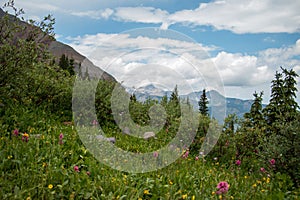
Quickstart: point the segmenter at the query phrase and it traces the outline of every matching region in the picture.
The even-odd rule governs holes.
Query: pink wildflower
[[[17,129],[16,128],[13,132],[14,135],[17,136],[19,135],[19,130]]]
[[[199,158],[197,155],[195,158],[196,161],[200,159]]]
[[[157,158],[158,156],[158,152],[156,151],[153,153],[153,157]]]
[[[275,165],[275,159],[272,159],[269,161],[271,165]]]
[[[91,173],[88,171],[86,173],[89,177]]]
[[[183,156],[182,155],[183,158],[187,158],[189,154],[189,150],[186,150]]]
[[[218,183],[217,188],[218,190],[215,192],[218,194],[223,194],[227,193],[227,192],[229,188],[229,184],[225,181],[222,181]]]
[[[59,144],[62,145],[63,144],[63,140],[64,136],[62,133],[60,133],[59,138]]]
[[[79,167],[78,166],[74,166],[74,171],[76,172],[80,172],[79,169]]]
[[[93,120],[92,124],[95,126],[98,125],[98,121],[97,120]]]
[[[235,161],[236,165],[240,166],[241,164],[241,160],[236,160],[236,163]]]
[[[265,168],[261,167],[260,170],[261,172],[265,172]]]

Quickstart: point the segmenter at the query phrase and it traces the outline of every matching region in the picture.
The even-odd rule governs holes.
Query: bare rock
[[[155,133],[153,132],[145,132],[143,136],[144,139],[147,140],[151,138],[154,138],[155,137]]]

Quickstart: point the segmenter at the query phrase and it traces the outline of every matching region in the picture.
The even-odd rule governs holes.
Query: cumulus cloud
[[[291,33],[300,31],[300,17],[299,13],[300,5],[299,1],[286,0],[288,1],[272,0],[261,1],[259,0],[246,1],[234,0],[230,0],[224,1],[218,0],[208,3],[201,3],[199,7],[193,10],[184,10],[176,12],[169,16],[169,20],[175,23],[179,23],[197,25],[207,25],[212,26],[218,30],[229,30],[235,33],[275,33],[286,32]]]
[[[300,7],[300,1],[288,0],[284,1],[280,0],[253,0],[249,1],[231,0],[218,0],[205,3],[200,3],[198,7],[194,9],[185,9],[170,13],[168,11],[157,8],[154,6],[150,7],[140,5],[137,1],[110,1],[104,1],[100,3],[97,1],[89,1],[89,3],[81,1],[75,1],[71,4],[68,2],[54,0],[50,2],[43,0],[33,0],[29,1],[21,1],[16,4],[27,10],[31,10],[35,16],[37,12],[46,11],[61,12],[82,17],[88,17],[96,19],[105,19],[109,18],[115,20],[127,22],[159,24],[162,29],[166,29],[173,24],[181,24],[187,26],[199,27],[204,26],[211,26],[218,30],[228,30],[238,34],[247,33],[282,33],[280,32],[291,33],[300,32],[300,17],[299,13]]]
[[[81,37],[69,38],[73,47],[89,58],[97,65],[115,76],[119,81],[123,81],[130,86],[137,88],[139,85],[153,82],[158,83],[166,88],[172,89],[177,83],[182,93],[186,93],[190,91],[189,89],[200,90],[204,88],[215,89],[220,86],[220,78],[223,82],[226,90],[226,95],[231,96],[239,95],[244,98],[251,98],[251,94],[255,91],[264,91],[267,100],[270,90],[270,83],[273,78],[275,71],[279,69],[281,62],[284,67],[290,68],[294,67],[295,71],[300,73],[300,64],[298,56],[300,52],[300,39],[293,45],[286,47],[276,48],[272,48],[261,51],[254,55],[247,55],[239,53],[229,53],[224,51],[218,52],[216,56],[210,57],[210,51],[216,51],[216,48],[209,47],[190,41],[186,41],[174,38],[155,37],[151,37],[151,33],[148,29],[149,35],[134,36],[130,33],[116,34],[108,34],[86,35]]]
[[[108,8],[107,8],[104,10],[92,11],[94,10],[79,12],[71,12],[72,15],[82,17],[88,17],[94,19],[107,19],[112,15],[114,11],[112,9]]]

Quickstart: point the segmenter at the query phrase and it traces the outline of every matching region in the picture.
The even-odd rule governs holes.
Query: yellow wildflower
[[[258,186],[257,185],[256,183],[251,186],[254,187],[254,188]]]
[[[143,199],[139,197],[138,200],[142,200]]]
[[[27,200],[31,200],[31,197],[30,196],[25,199]]]
[[[47,163],[43,162],[42,167],[46,167],[47,165]]]
[[[245,179],[249,178],[247,177],[249,176],[244,176]]]
[[[264,188],[263,190],[262,188],[261,192],[265,192]]]
[[[216,193],[213,191],[212,194],[213,195]]]
[[[219,195],[219,199],[222,199],[222,195]]]
[[[169,181],[169,184],[172,185],[173,185],[173,183],[170,179]]]
[[[193,195],[192,198],[192,200],[195,200],[195,195]]]
[[[230,196],[230,199],[234,199],[234,197],[232,196]]]
[[[7,157],[7,159],[11,159],[13,156],[12,157],[11,155]]]
[[[188,195],[186,194],[184,195],[182,195],[182,199],[186,199]]]
[[[51,185],[50,183],[48,186],[49,189],[52,189],[53,187],[52,183]]]
[[[29,135],[30,134],[25,133],[24,132],[23,137],[27,137],[28,139]]]
[[[144,194],[146,195],[150,194],[149,190],[144,190]]]
[[[259,180],[255,181],[258,183],[256,184],[260,184],[263,183]]]
[[[270,182],[270,178],[267,178],[266,183],[269,183]]]

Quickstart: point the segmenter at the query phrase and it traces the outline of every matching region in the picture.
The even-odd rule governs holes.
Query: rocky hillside
[[[87,70],[91,78],[95,77],[99,78],[101,75],[101,79],[109,80],[112,81],[116,81],[114,77],[107,73],[97,66],[96,66],[89,60],[84,56],[79,53],[71,47],[63,43],[58,41],[54,38],[50,36],[44,34],[39,28],[32,25],[28,23],[15,18],[14,16],[8,14],[9,19],[12,20],[16,20],[24,29],[15,36],[16,39],[20,38],[24,38],[33,37],[28,34],[28,33],[34,29],[38,30],[37,31],[37,34],[33,36],[35,39],[44,44],[48,47],[49,52],[54,56],[56,61],[58,61],[60,57],[64,54],[70,59],[74,59],[74,62],[75,72],[78,72],[79,68],[79,65],[81,65],[82,74],[83,72],[84,74]],[[1,18],[6,16],[6,12],[4,12],[0,7],[0,16]]]

